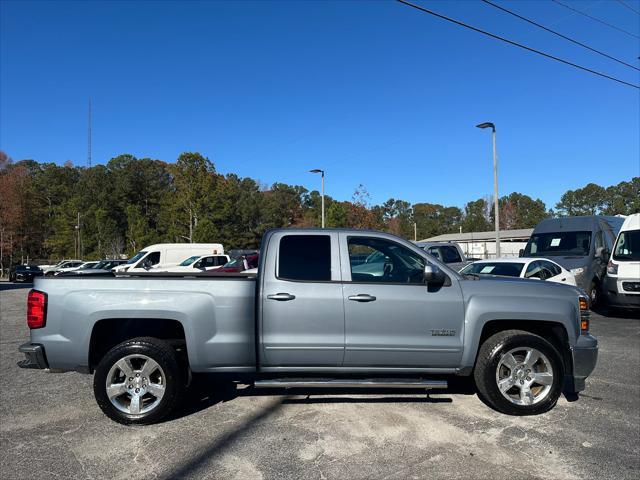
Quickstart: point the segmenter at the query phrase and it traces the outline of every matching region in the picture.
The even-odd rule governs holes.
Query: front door
[[[261,365],[265,367],[338,367],[342,364],[344,353],[344,311],[340,275],[337,233],[317,234],[306,234],[302,232],[282,232],[272,235],[267,248],[265,265],[275,265],[275,268],[265,268],[261,298],[262,306],[262,349]]]
[[[464,311],[461,291],[456,279],[438,287],[427,286],[422,279],[426,259],[414,250],[393,240],[364,234],[352,235],[340,233],[343,271],[343,293],[345,308],[345,353],[344,366],[370,367],[421,368],[453,367],[458,366],[461,358],[464,320]]]

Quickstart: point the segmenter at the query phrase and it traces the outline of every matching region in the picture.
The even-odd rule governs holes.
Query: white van
[[[617,237],[607,268],[607,275],[605,281],[605,290],[610,306],[625,308],[640,308],[640,214],[633,214],[626,218]]]
[[[206,255],[210,254],[215,255],[224,255],[224,250],[223,245],[218,243],[175,243],[171,244],[157,244],[146,247],[135,255],[125,264],[117,266],[112,270],[115,272],[129,272],[133,273],[160,270],[176,266],[189,257]]]

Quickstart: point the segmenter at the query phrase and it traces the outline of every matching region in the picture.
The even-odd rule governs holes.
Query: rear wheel
[[[117,422],[124,424],[148,424],[158,422],[172,411],[178,403],[184,388],[184,370],[180,365],[176,352],[169,344],[156,338],[140,337],[123,342],[110,350],[99,363],[94,376],[94,392],[97,403],[106,415]]]
[[[601,301],[599,285],[594,278],[590,284],[589,290],[589,294],[591,305],[592,307],[596,307],[600,305]]]
[[[478,392],[484,401],[497,410],[510,415],[531,415],[546,412],[555,405],[561,393],[564,376],[562,360],[556,348],[542,337],[525,331],[515,330],[507,330],[489,337],[481,346],[475,368],[474,377]]]

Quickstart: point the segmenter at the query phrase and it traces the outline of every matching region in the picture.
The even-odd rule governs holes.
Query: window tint
[[[224,265],[227,261],[227,257],[223,256],[215,256],[215,262],[214,266],[219,266]]]
[[[424,259],[416,253],[394,242],[370,237],[349,237],[348,242],[348,250],[350,261],[351,273],[353,282],[408,283],[424,283]],[[365,262],[360,261],[364,256]]]
[[[502,276],[519,277],[525,264],[516,262],[512,263],[485,261],[487,262],[475,262],[466,266],[465,268],[461,270],[461,273],[466,274],[493,275]]]
[[[456,248],[452,246],[443,246],[441,248],[443,260],[445,263],[449,263],[462,262],[462,260]]]
[[[561,270],[559,266],[551,262],[547,261],[543,261],[541,262],[544,268],[548,270],[551,274],[550,276],[556,276],[561,274]]]
[[[534,261],[529,264],[525,272],[525,278],[538,277],[539,279],[540,275],[540,272],[541,268],[540,263],[539,261]]]
[[[591,236],[591,232],[568,232],[546,233],[533,235],[526,246],[524,254],[525,257],[540,256],[553,256],[576,255],[585,256],[589,254]]]
[[[147,263],[151,265],[155,265],[159,263],[160,259],[160,253],[161,252],[157,251],[149,254],[147,258],[145,259],[145,263]]]
[[[618,238],[613,257],[617,261],[640,261],[640,230],[623,231]]]
[[[284,279],[310,281],[331,281],[331,256],[330,235],[286,235],[280,241],[278,268],[278,277]]]

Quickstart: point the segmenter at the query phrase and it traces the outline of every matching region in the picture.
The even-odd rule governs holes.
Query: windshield
[[[198,258],[201,258],[198,256],[192,256],[188,258],[178,265],[181,266],[186,266],[190,265],[195,262]]]
[[[479,274],[520,277],[524,264],[525,263],[513,262],[481,262],[468,265],[459,272],[463,274]]]
[[[578,232],[564,232],[536,234],[532,236],[525,249],[524,257],[543,256],[585,256],[589,255],[590,250],[591,232],[584,231]]]
[[[223,267],[224,268],[230,268],[243,267],[244,265],[244,257],[241,256],[234,259],[226,263]]]
[[[613,256],[614,260],[623,261],[640,261],[640,230],[633,230],[621,232],[617,241]]]
[[[146,255],[148,253],[145,251],[140,251],[130,259],[127,262],[127,264],[132,264],[136,263],[139,259]]]

